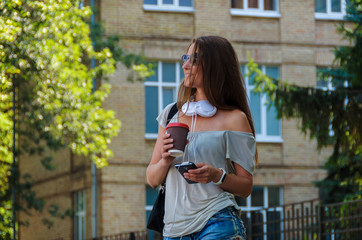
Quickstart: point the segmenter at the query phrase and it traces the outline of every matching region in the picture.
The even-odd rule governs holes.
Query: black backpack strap
[[[169,115],[168,113],[166,125],[169,124],[170,121],[177,112],[178,111],[177,107],[177,103],[175,103],[170,110]]]

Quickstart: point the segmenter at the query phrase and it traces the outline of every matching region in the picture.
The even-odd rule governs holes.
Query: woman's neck
[[[195,95],[195,101],[206,100],[208,100],[203,90],[201,89],[197,89]]]

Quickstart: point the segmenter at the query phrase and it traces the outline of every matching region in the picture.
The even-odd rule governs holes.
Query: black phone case
[[[190,169],[197,169],[196,165],[194,163],[190,162],[188,165],[176,164],[175,166],[176,168],[188,183],[191,184],[197,183],[199,182],[192,181],[188,179],[187,180],[184,176],[184,173],[188,171]]]

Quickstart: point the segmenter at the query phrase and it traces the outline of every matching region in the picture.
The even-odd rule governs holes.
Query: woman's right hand
[[[163,145],[161,149],[161,158],[162,156],[161,162],[163,159],[167,165],[171,165],[171,164],[174,159],[174,157],[171,157],[171,153],[167,151],[173,147],[173,141],[174,141],[171,137],[170,139],[170,134],[166,132],[162,137],[162,141]]]

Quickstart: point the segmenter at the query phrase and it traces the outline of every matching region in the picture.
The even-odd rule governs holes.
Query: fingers
[[[206,183],[210,182],[209,178],[210,177],[201,175],[186,173],[184,173],[185,178],[186,178],[193,181],[201,183]]]
[[[161,150],[161,154],[162,158],[166,159],[170,158],[171,153],[170,153],[167,151],[173,147],[173,139],[169,138],[170,136],[171,135],[167,133],[163,135],[163,141],[162,139],[163,145]]]
[[[199,168],[195,169],[190,169],[188,172],[184,173],[184,176],[188,179],[196,182],[203,183],[207,183],[211,181],[211,177],[210,170],[209,166],[203,163],[200,163],[195,165]]]
[[[208,183],[212,181],[219,170],[211,165],[210,165],[203,163],[199,163],[195,165],[199,168],[195,169],[191,169],[186,173],[183,175],[188,179],[196,182],[203,183]]]
[[[195,166],[196,164],[197,168],[201,168],[207,164],[204,163],[196,163]]]
[[[172,145],[173,139],[168,137],[170,137],[170,134],[166,134],[168,133],[164,134],[163,138],[163,142],[162,153],[165,152],[169,151],[167,150],[173,147],[173,143]]]

